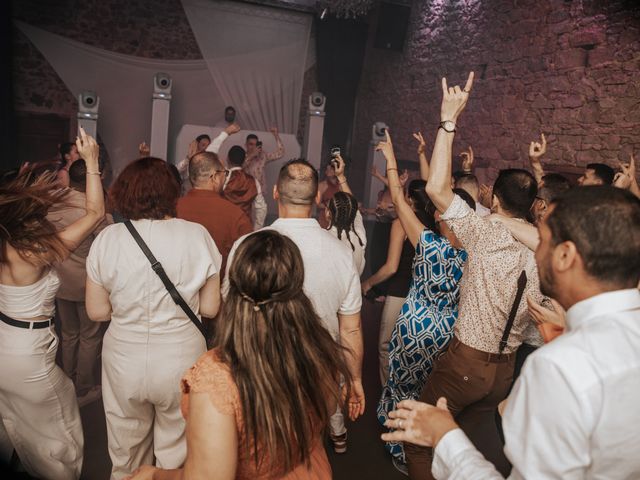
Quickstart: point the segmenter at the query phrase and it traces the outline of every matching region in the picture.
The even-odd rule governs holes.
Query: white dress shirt
[[[505,439],[505,453],[513,466],[510,479],[640,479],[640,293],[636,288],[600,294],[576,304],[567,311],[567,328],[565,333],[529,356],[509,398],[503,420]],[[459,428],[445,435],[436,447],[432,472],[437,479],[499,479],[503,478],[475,448]]]

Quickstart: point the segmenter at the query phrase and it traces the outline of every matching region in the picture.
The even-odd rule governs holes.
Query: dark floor
[[[380,435],[384,431],[376,417],[376,407],[381,389],[379,382],[377,348],[379,324],[382,305],[364,300],[362,313],[365,347],[363,380],[366,397],[366,410],[364,416],[353,423],[347,425],[349,434],[348,450],[346,454],[336,455],[328,445],[327,449],[335,480],[383,479],[388,480],[397,480],[406,478],[393,467],[389,456],[384,450]],[[82,475],[82,480],[108,480],[111,466],[107,450],[107,441],[105,420],[102,402],[98,401],[81,409],[81,413],[85,437],[85,451]],[[473,439],[477,445],[482,445],[485,455],[498,466],[503,473],[508,469],[496,431],[493,415],[489,417],[474,429],[480,433]]]

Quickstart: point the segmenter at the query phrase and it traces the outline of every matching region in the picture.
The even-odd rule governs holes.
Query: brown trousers
[[[492,354],[471,348],[454,338],[446,352],[437,361],[418,400],[434,405],[441,396],[447,399],[449,409],[462,429],[466,432],[489,413],[494,411],[499,403],[505,398],[510,388],[514,370],[515,354],[504,355]],[[431,471],[433,456],[433,449],[405,443],[404,447],[410,479],[415,480],[433,479]]]

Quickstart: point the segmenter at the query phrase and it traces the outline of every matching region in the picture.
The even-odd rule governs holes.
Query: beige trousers
[[[58,343],[53,326],[42,329],[23,329],[0,322],[0,433],[0,444],[3,460],[7,460],[15,450],[27,472],[33,477],[60,480],[71,480],[80,478],[83,458],[83,431],[73,383],[54,362]]]
[[[93,322],[88,318],[84,302],[77,302],[60,299],[56,299],[57,310],[61,325],[61,347],[63,370],[74,382],[78,396],[85,394],[96,385],[95,374],[95,368],[101,350],[103,334],[107,325],[103,322]]]
[[[170,469],[180,468],[186,458],[185,422],[180,411],[181,391],[180,381],[184,374],[206,350],[205,338],[194,328],[192,337],[171,343],[131,343],[115,340],[107,330],[103,343],[102,370],[102,389],[107,428],[109,453],[112,463],[111,479],[121,479],[129,475],[141,465],[155,463],[159,468]]]

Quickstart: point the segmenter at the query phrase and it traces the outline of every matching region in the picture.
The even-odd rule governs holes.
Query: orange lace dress
[[[210,399],[215,408],[222,414],[235,416],[238,435],[238,461],[236,473],[236,480],[262,480],[280,478],[288,480],[328,480],[332,478],[331,468],[323,444],[321,432],[317,431],[317,438],[311,454],[309,465],[303,464],[298,465],[294,470],[284,475],[268,471],[265,467],[257,468],[255,462],[253,452],[246,449],[246,436],[242,414],[242,408],[236,384],[227,365],[221,362],[215,350],[211,350],[202,355],[193,367],[187,372],[182,380],[182,389],[183,393],[181,405],[183,414],[186,419],[188,414],[189,392],[208,393]]]

